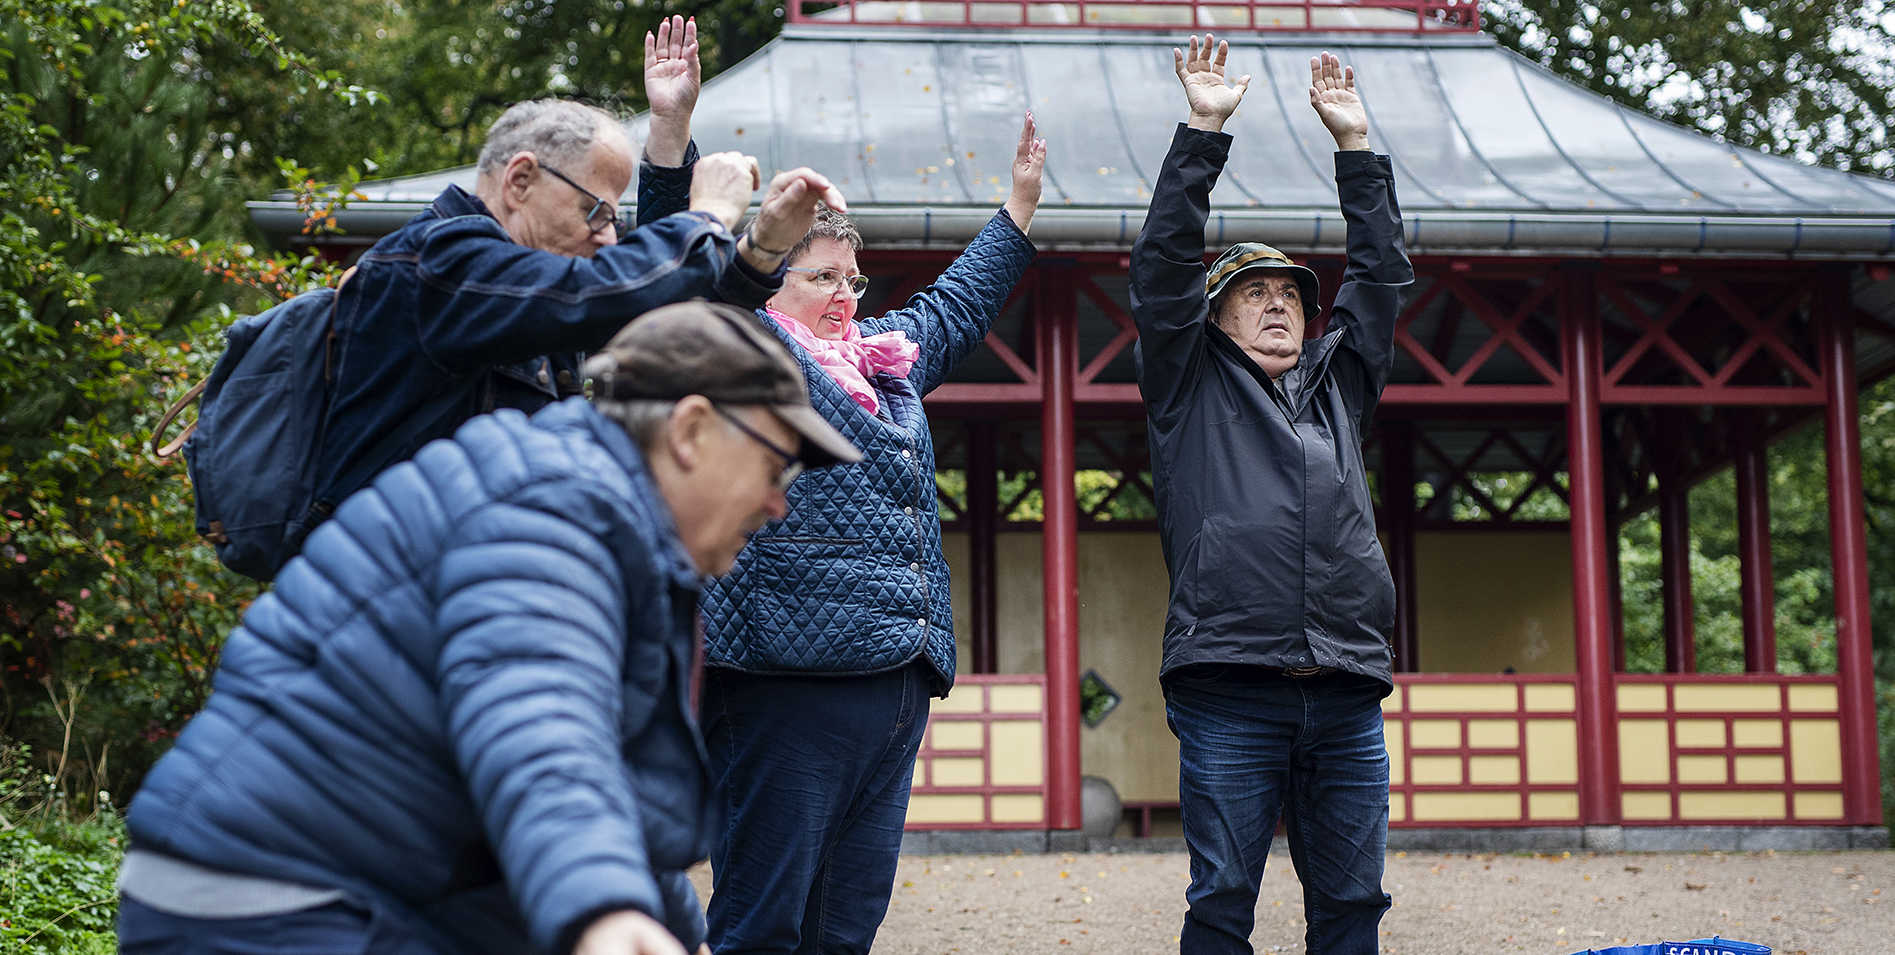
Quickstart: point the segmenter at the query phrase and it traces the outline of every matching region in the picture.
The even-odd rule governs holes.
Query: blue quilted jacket
[[[344,890],[405,943],[389,950],[477,952],[565,951],[589,919],[607,910],[634,907],[666,922],[691,951],[703,940],[702,913],[683,870],[709,853],[707,756],[687,701],[699,580],[638,452],[623,430],[574,397],[528,417],[512,409],[474,418],[448,440],[435,441],[346,501],[229,635],[209,703],[147,777],[128,811],[132,844],[216,869]]]
[[[754,534],[731,573],[705,589],[706,663],[755,673],[865,674],[893,669],[925,654],[936,676],[935,692],[943,696],[954,682],[955,656],[948,578],[936,505],[934,450],[921,398],[943,382],[951,370],[981,343],[1010,292],[1034,257],[1034,247],[1003,210],[991,220],[949,268],[901,309],[859,322],[864,336],[900,329],[920,347],[920,357],[906,378],[879,375],[872,380],[892,420],[883,420],[860,406],[766,315],[760,318],[800,359],[815,408],[864,452],[862,462],[805,473],[789,489],[790,516]]]

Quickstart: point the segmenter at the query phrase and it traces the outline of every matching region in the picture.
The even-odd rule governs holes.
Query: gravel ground
[[[1520,952],[1536,955],[1565,955],[1591,947],[1721,935],[1770,945],[1778,955],[1887,955],[1895,950],[1895,852],[1888,851],[1619,854],[1566,853],[1531,855],[1390,853],[1384,883],[1395,904],[1382,923],[1382,952],[1403,955],[1466,955]],[[1023,855],[914,855],[902,857],[893,900],[874,949],[878,955],[1136,953],[1176,952],[1189,864],[1184,853],[1083,853]],[[1280,841],[1264,879],[1252,941],[1258,952],[1304,952],[1300,886]],[[703,897],[709,894],[709,871],[701,866],[694,874]]]

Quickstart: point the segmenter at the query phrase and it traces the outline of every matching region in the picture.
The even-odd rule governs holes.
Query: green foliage
[[[220,86],[212,104],[212,117],[241,134],[255,156],[294,156],[330,171],[366,159],[366,168],[384,176],[426,172],[475,160],[487,126],[512,102],[548,96],[568,97],[624,113],[643,110],[643,36],[672,14],[694,16],[699,24],[700,58],[707,78],[740,61],[777,34],[782,20],[773,5],[744,0],[628,2],[624,0],[504,0],[498,3],[463,0],[343,0],[254,0],[254,5],[282,35],[282,42],[380,91],[386,102],[372,110],[342,111],[319,99],[285,99],[264,63]],[[701,131],[706,147],[729,148],[728,131]]]
[[[51,801],[58,797],[52,776],[36,770],[28,748],[0,737],[0,951],[30,953],[115,952],[112,930],[116,906],[114,879],[124,845],[123,825],[108,801],[93,818],[69,822]]]
[[[1835,628],[1822,431],[1819,423],[1789,436],[1768,450],[1773,570],[1778,671],[1787,674],[1836,672]],[[1741,583],[1735,479],[1728,469],[1690,490],[1692,592],[1698,673],[1740,673],[1744,670]],[[1655,673],[1664,671],[1661,555],[1657,514],[1648,511],[1627,521],[1620,529],[1620,570],[1628,671]]]
[[[195,536],[188,479],[179,463],[156,461],[143,447],[168,399],[210,370],[217,334],[231,317],[328,278],[330,267],[313,259],[259,255],[245,240],[241,200],[284,172],[245,153],[240,140],[211,120],[215,89],[230,59],[272,65],[278,90],[345,108],[374,98],[288,48],[242,2],[0,0],[0,296],[0,655],[0,734],[35,741],[69,812],[90,811],[100,790],[128,791],[138,772],[204,699],[221,637],[256,588],[222,569]]]
[[[1156,520],[1155,505],[1139,487],[1120,472],[1081,468],[1074,473],[1074,488],[1078,512],[1096,521]],[[1014,506],[999,518],[1004,523],[1038,523],[1044,520],[1044,499],[1034,472],[1002,472],[997,479],[998,506],[1005,507],[1012,501]],[[937,470],[936,479],[939,500],[937,511],[943,521],[956,519],[956,508],[964,509],[967,501],[967,478],[964,469]],[[1149,484],[1149,472],[1139,476]]]
[[[1646,2],[1639,0],[1502,0],[1482,5],[1484,27],[1500,42],[1571,80],[1633,108],[1734,143],[1839,168],[1887,176],[1895,172],[1895,145],[1887,136],[1885,120],[1895,108],[1895,91],[1888,81],[1895,64],[1888,0],[1721,0]]]

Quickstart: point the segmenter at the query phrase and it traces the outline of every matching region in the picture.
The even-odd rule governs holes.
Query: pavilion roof
[[[1251,238],[1302,252],[1338,252],[1342,236],[1329,155],[1334,146],[1307,104],[1307,60],[1330,49],[1356,68],[1376,148],[1393,156],[1411,252],[1422,253],[1648,254],[1883,259],[1895,251],[1895,182],[1823,168],[1731,145],[1663,122],[1572,85],[1478,33],[1444,31],[1396,35],[1356,33],[1250,33],[1233,37],[1230,72],[1255,77],[1244,106],[1227,128],[1237,139],[1213,199],[1210,245]],[[1033,235],[1044,248],[1126,248],[1140,227],[1157,168],[1182,111],[1169,48],[1183,37],[1108,30],[989,30],[793,24],[756,54],[707,82],[694,117],[693,131],[704,150],[738,149],[757,155],[766,170],[808,165],[837,180],[868,240],[878,247],[959,247],[1005,197],[1021,113],[1031,107],[1050,147],[1043,205]],[[368,184],[340,217],[344,230],[366,240],[398,226],[449,183],[472,187],[472,166]],[[301,223],[293,203],[278,197],[251,205],[265,231],[290,235]],[[643,133],[647,116],[628,121],[635,136]]]

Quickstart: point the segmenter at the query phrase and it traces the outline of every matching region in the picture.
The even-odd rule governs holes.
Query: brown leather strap
[[[176,454],[197,427],[197,421],[193,420],[176,438],[169,442],[160,445],[160,441],[184,408],[199,397],[208,383],[208,377],[196,384],[165,411],[152,435],[150,443],[154,454],[161,460],[166,459]]]

